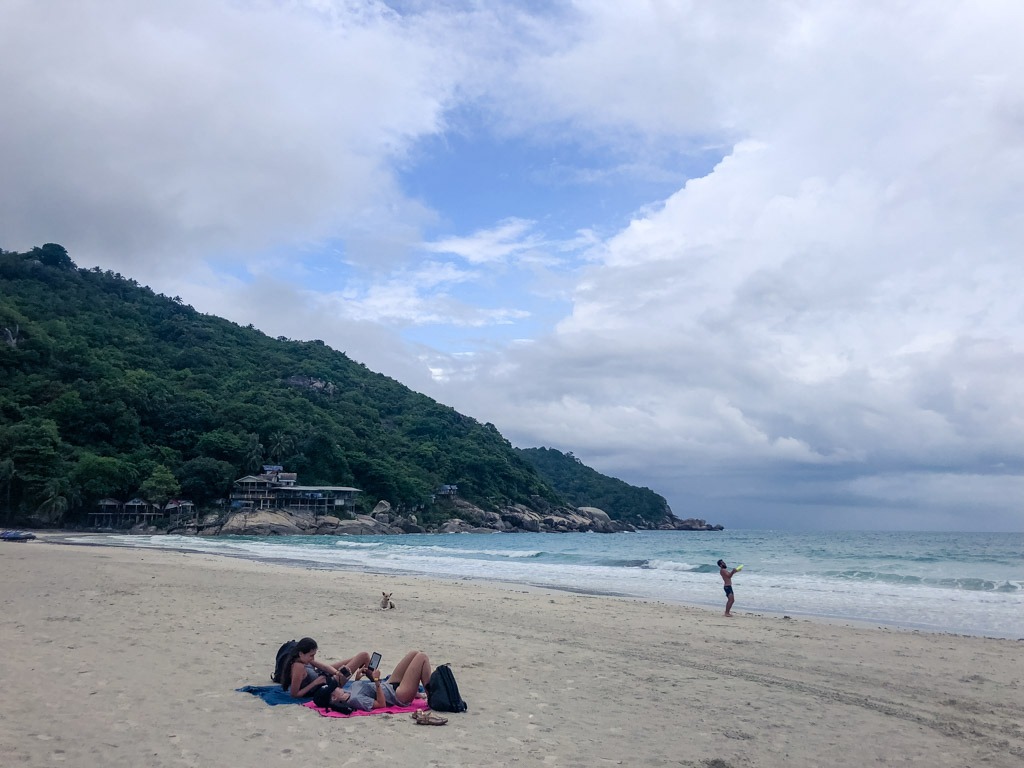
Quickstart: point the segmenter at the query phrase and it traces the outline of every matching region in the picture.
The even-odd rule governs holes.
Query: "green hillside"
[[[514,504],[545,513],[565,505],[601,507],[613,518],[646,529],[672,518],[663,497],[599,474],[567,455],[549,449],[514,450],[492,424],[482,424],[363,366],[321,342],[273,339],[255,329],[207,315],[111,271],[78,269],[62,245],[48,244],[25,253],[0,252],[0,520],[3,524],[68,525],[83,523],[100,499],[140,497],[159,506],[174,498],[188,498],[204,509],[227,495],[234,480],[269,463],[297,473],[302,485],[342,485],[360,488],[359,511],[368,512],[381,499],[398,511],[412,512],[427,528],[459,514],[459,507],[432,499],[439,485],[457,484],[459,498],[485,510],[497,511]]]
[[[456,483],[462,497],[484,508],[511,501],[529,505],[533,498],[556,504],[563,501],[512,448],[492,424],[481,424],[347,358],[319,341],[303,342],[270,338],[257,330],[197,312],[177,298],[165,297],[115,273],[77,268],[62,246],[49,244],[26,253],[0,252],[0,520],[55,524],[80,522],[100,498],[140,496],[157,503],[179,496],[203,505],[225,496],[234,479],[267,463],[282,464],[305,484],[351,485],[362,489],[364,510],[384,498],[397,508],[417,509],[422,520],[431,521],[430,496],[440,484]]]
[[[573,506],[590,506],[597,507],[607,512],[612,519],[630,523],[643,528],[650,522],[659,522],[673,518],[669,506],[663,497],[648,488],[632,486],[620,480],[604,475],[585,465],[571,453],[565,453],[549,448],[516,449],[517,454],[535,468],[542,478]]]

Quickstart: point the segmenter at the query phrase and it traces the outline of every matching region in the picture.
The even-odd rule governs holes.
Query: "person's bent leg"
[[[335,669],[339,669],[343,666],[347,667],[352,675],[356,670],[366,666],[369,662],[370,658],[370,653],[363,651],[350,658],[336,663],[332,665]]]
[[[429,682],[432,670],[429,658],[425,653],[413,651],[414,655],[408,661],[402,677],[396,688],[396,694],[399,701],[406,703],[412,702],[415,697],[421,684],[425,685]]]
[[[724,615],[729,616],[731,615],[731,609],[733,605],[735,600],[734,595],[730,594],[728,597]]]
[[[413,650],[408,652],[396,666],[391,674],[389,680],[395,685],[406,677],[406,672],[413,660],[421,651]]]

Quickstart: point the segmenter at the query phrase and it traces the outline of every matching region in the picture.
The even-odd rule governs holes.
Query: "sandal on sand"
[[[434,725],[439,726],[444,725],[448,722],[447,718],[442,717],[432,712],[424,710],[418,710],[412,714],[412,718],[418,725]]]

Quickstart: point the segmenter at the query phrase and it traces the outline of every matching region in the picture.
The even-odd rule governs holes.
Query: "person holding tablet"
[[[346,689],[338,687],[330,691],[329,702],[325,704],[316,703],[320,706],[337,705],[367,711],[392,706],[408,706],[418,695],[420,685],[426,686],[430,679],[432,668],[428,656],[421,651],[413,650],[408,652],[396,666],[386,682],[381,682],[379,669],[371,669],[369,663],[356,669],[352,684]]]

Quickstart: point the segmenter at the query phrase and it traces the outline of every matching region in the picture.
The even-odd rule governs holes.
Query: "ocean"
[[[733,580],[736,596],[734,611],[818,617],[929,631],[1024,639],[1024,533],[951,533],[791,532],[738,530],[717,532],[658,531],[615,534],[437,534],[386,536],[211,537],[98,535],[68,538],[71,542],[192,551],[312,568],[484,580],[721,608],[725,600],[716,560],[745,567]]]

